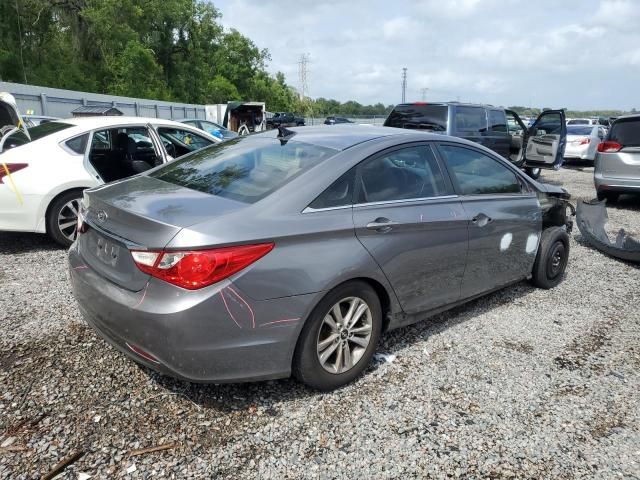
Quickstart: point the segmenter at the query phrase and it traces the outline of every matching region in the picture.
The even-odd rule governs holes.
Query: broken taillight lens
[[[186,289],[194,290],[214,284],[244,269],[271,251],[274,246],[273,242],[263,244],[234,246],[205,250],[181,251],[131,251],[132,257],[140,270],[152,276]]]
[[[603,141],[605,142],[601,142],[598,146],[598,152],[605,153],[614,153],[619,151],[622,147],[622,145],[614,141]]]
[[[25,163],[0,163],[0,184],[4,183],[3,180],[8,174],[13,174],[18,171],[27,167],[29,165]]]

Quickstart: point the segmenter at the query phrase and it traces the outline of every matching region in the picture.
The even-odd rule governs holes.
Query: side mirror
[[[531,136],[536,136],[538,132],[538,129],[535,127],[530,127],[528,130],[528,134]]]

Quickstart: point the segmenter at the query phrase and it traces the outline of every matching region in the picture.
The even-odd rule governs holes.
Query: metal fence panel
[[[44,115],[67,118],[72,116],[71,112],[78,107],[83,105],[96,106],[113,106],[122,111],[123,115],[170,119],[195,118],[206,119],[204,105],[187,104],[155,100],[116,96],[74,91],[5,82],[0,82],[0,91],[11,93],[16,99],[20,113],[25,114]]]

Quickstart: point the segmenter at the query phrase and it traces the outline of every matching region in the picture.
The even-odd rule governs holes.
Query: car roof
[[[85,117],[75,117],[58,120],[61,122],[88,129],[101,128],[107,128],[111,126],[116,126],[126,124],[151,124],[158,125],[158,124],[174,126],[182,126],[179,122],[160,118],[159,118],[124,116],[89,116]]]
[[[344,150],[367,141],[395,136],[404,138],[408,141],[414,140],[421,141],[438,139],[442,140],[444,136],[425,132],[420,132],[399,128],[364,125],[351,124],[349,125],[338,125],[330,126],[324,125],[296,127],[287,128],[287,130],[296,133],[291,139],[296,141],[339,150]],[[253,135],[254,138],[276,138],[278,134],[278,128]]]
[[[412,102],[397,104],[394,109],[401,106],[411,107],[420,106],[436,105],[437,106],[459,106],[480,107],[489,108],[500,109],[504,110],[504,107],[488,104],[470,103],[456,102],[458,101],[440,102],[437,101],[433,102]]]
[[[636,119],[640,119],[640,114],[628,114],[630,115],[625,115],[617,117],[613,121],[613,122],[617,122],[619,120]]]

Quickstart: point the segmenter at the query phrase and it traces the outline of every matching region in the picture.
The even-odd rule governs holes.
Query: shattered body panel
[[[606,201],[595,201],[587,202],[579,201],[577,209],[577,221],[580,232],[589,244],[606,254],[620,259],[636,263],[640,263],[640,242],[628,235],[624,229],[620,229],[616,237],[615,242],[611,241],[605,230],[605,225],[608,221],[608,217],[606,209]]]

